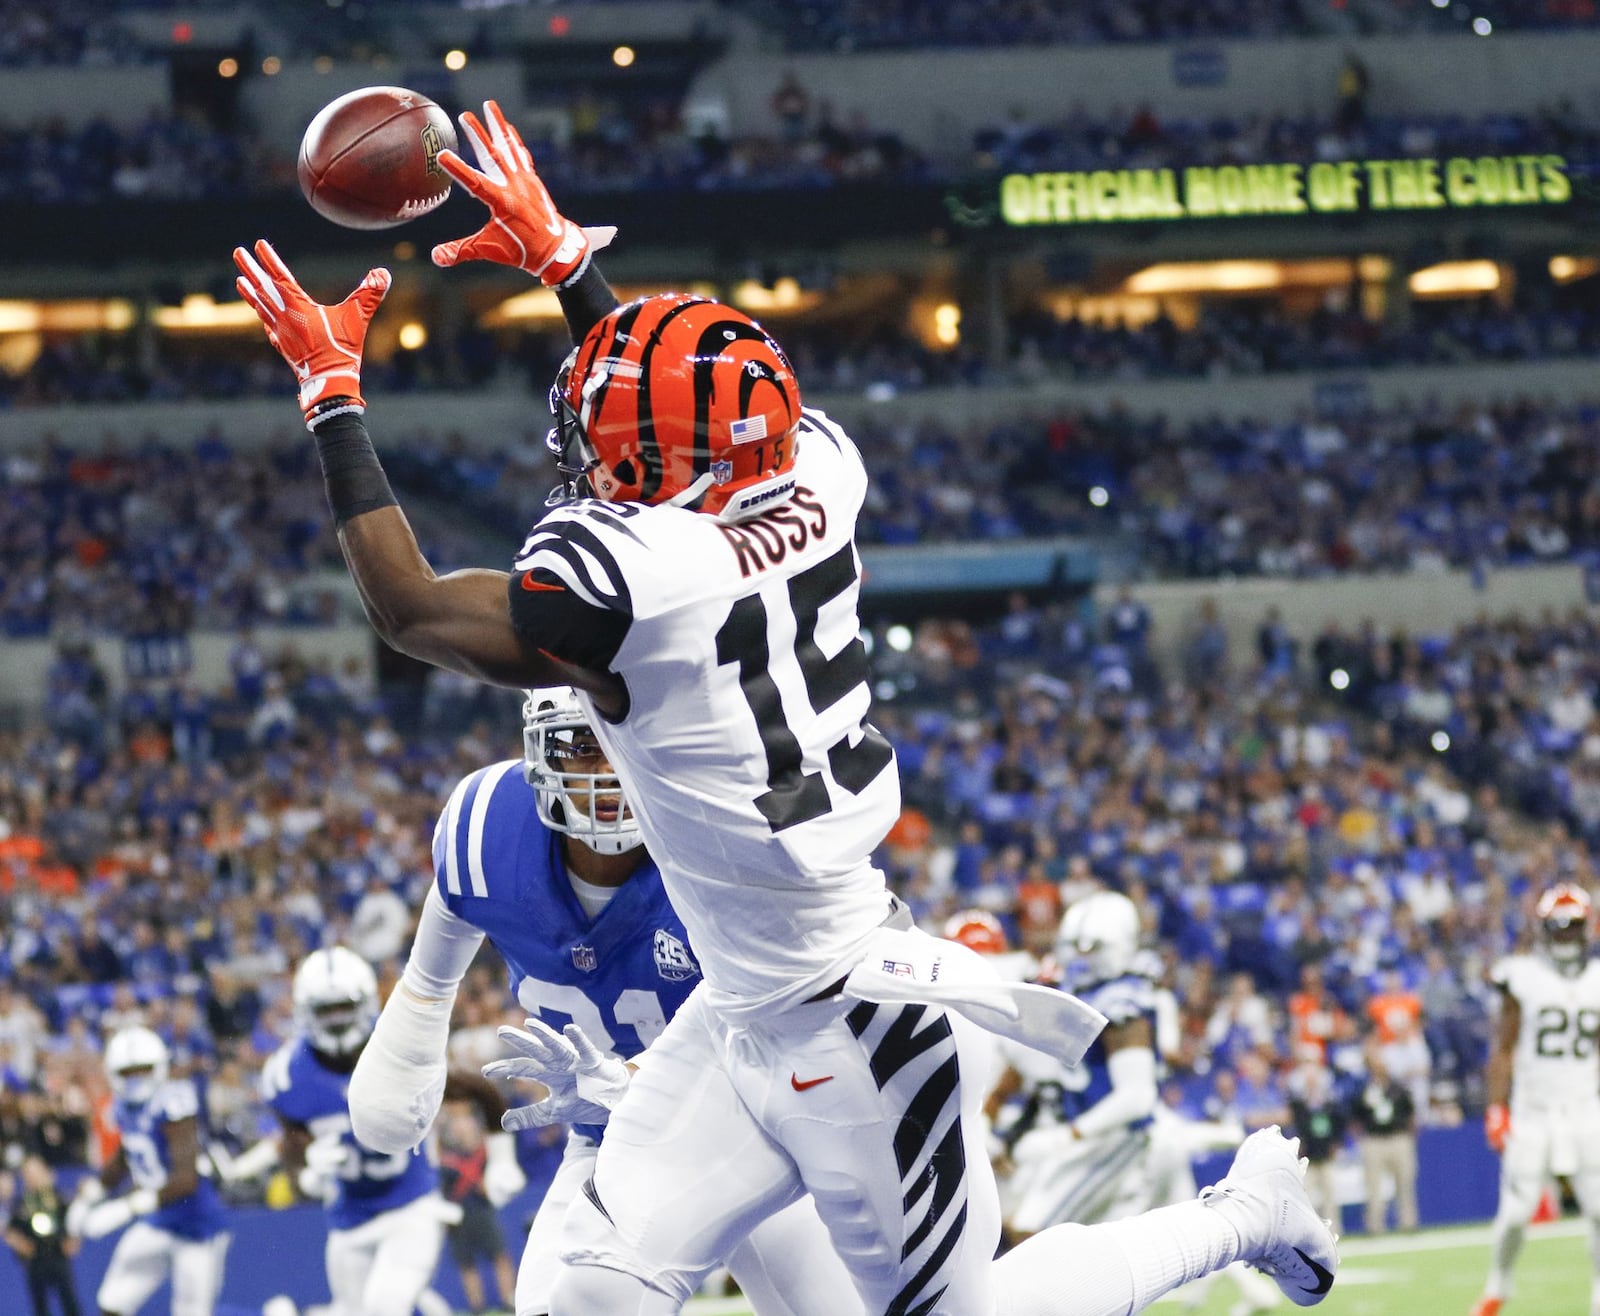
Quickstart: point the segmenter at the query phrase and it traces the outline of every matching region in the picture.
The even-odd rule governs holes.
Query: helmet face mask
[[[106,1047],[105,1060],[108,1081],[116,1099],[130,1105],[142,1105],[148,1103],[167,1080],[169,1072],[169,1055],[165,1043],[149,1028],[134,1026],[120,1031],[111,1038]]]
[[[640,846],[644,841],[619,779],[605,755],[573,689],[568,686],[529,691],[524,706],[524,776],[535,793],[538,816],[549,829],[567,835],[598,854],[622,854]]]
[[[555,504],[580,497],[681,506],[734,523],[786,503],[796,488],[793,468],[801,410],[799,387],[784,351],[749,316],[705,297],[660,293],[617,308],[593,327],[559,370],[550,398],[555,424],[545,439],[563,479],[546,503]]]
[[[318,1053],[344,1058],[363,1048],[375,1026],[379,1009],[376,977],[370,966],[350,949],[337,945],[314,952],[303,961],[293,980],[293,1000],[296,1024]]]
[[[588,441],[578,416],[565,397],[578,348],[574,348],[560,367],[549,394],[550,411],[555,423],[547,433],[545,443],[563,480],[546,497],[546,506],[554,506],[596,496],[589,474],[599,465],[599,458]]]

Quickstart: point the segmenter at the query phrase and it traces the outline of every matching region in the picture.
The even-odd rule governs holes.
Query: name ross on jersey
[[[790,550],[801,552],[814,540],[820,540],[826,535],[827,519],[825,509],[812,491],[804,486],[797,486],[789,504],[771,510],[752,520],[735,525],[718,525],[722,534],[734,551],[743,579],[783,562]]]

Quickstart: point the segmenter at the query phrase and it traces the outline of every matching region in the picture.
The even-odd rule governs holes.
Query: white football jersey
[[[890,910],[886,882],[869,857],[900,813],[899,777],[889,743],[865,722],[872,696],[857,613],[861,563],[852,540],[868,480],[855,444],[819,411],[806,410],[800,426],[792,500],[753,520],[727,526],[708,515],[663,505],[582,501],[555,510],[534,529],[518,557],[511,587],[531,590],[566,589],[627,623],[610,667],[624,679],[630,703],[624,719],[611,723],[585,699],[586,711],[626,790],[643,835],[700,960],[711,1005],[736,1017],[805,998],[848,969]]]
[[[1507,956],[1494,966],[1490,978],[1518,1003],[1521,1012],[1519,1033],[1513,1056],[1511,1103],[1513,1111],[1600,1100],[1600,961],[1588,960],[1579,974],[1562,975],[1542,953]]]

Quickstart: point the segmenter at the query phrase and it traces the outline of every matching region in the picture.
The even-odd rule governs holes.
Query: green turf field
[[[1411,1238],[1351,1238],[1342,1245],[1344,1264],[1333,1292],[1317,1311],[1325,1316],[1467,1316],[1481,1289],[1488,1258],[1486,1227],[1427,1231]],[[1586,1231],[1581,1222],[1569,1221],[1535,1228],[1517,1270],[1517,1295],[1506,1305],[1503,1316],[1588,1316],[1589,1272]],[[1197,1316],[1227,1316],[1239,1293],[1225,1277],[1216,1282]],[[740,1300],[700,1300],[685,1309],[694,1316],[750,1316],[750,1308]],[[1186,1311],[1181,1298],[1173,1295],[1150,1309],[1166,1316]],[[1281,1314],[1297,1310],[1284,1300],[1275,1310]]]

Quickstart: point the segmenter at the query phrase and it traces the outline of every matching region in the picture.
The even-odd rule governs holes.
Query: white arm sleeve
[[[390,996],[351,1076],[347,1095],[352,1128],[358,1141],[373,1151],[391,1154],[417,1146],[431,1127],[443,1097],[447,1069],[445,1057],[449,1026],[456,990],[482,939],[482,933],[448,911],[434,887],[425,903],[413,949],[402,978]]]
[[[1112,1052],[1107,1061],[1112,1087],[1108,1094],[1072,1122],[1081,1136],[1088,1137],[1148,1118],[1154,1110],[1158,1097],[1155,1056],[1152,1049],[1138,1045]]]
[[[450,911],[435,885],[430,888],[425,900],[411,952],[404,973],[404,979],[419,997],[453,997],[458,987],[484,939],[484,934],[475,926]]]

